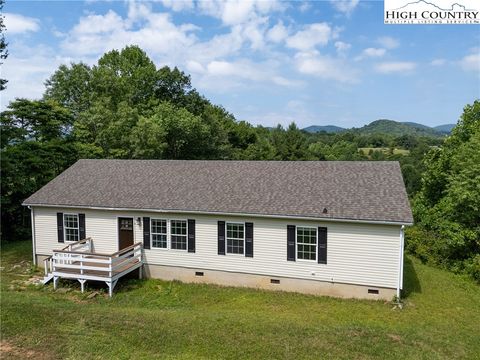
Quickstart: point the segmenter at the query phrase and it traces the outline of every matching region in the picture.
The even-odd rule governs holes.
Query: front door
[[[126,218],[120,217],[122,218],[118,218],[118,228],[119,246],[119,250],[121,250],[125,248],[134,244],[133,223],[133,218]]]

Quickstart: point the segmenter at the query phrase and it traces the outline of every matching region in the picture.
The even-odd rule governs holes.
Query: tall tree
[[[425,259],[452,269],[456,271],[467,271],[480,282],[480,103],[477,99],[472,105],[467,105],[456,127],[441,149],[432,149],[424,160],[426,170],[422,177],[422,186],[421,190],[414,200],[414,214],[418,229],[422,231],[419,236],[413,230],[413,235],[407,237],[409,248],[413,253],[420,254]]]
[[[2,172],[1,176],[2,238],[7,239],[17,238],[21,239],[27,236],[29,229],[28,211],[21,205],[22,201],[61,172],[77,159],[76,150],[69,131],[72,120],[68,110],[50,101],[33,101],[22,99],[17,99],[9,105],[8,109],[0,114],[0,130],[2,137],[0,167]]]

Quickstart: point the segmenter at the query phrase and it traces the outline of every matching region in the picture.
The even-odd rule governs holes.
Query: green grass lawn
[[[423,265],[415,259],[407,258],[405,265],[405,296],[402,310],[387,301],[345,300],[296,294],[152,280],[121,280],[112,299],[107,298],[104,291],[94,298],[87,298],[96,288],[80,294],[78,283],[63,282],[57,292],[50,286],[22,285],[22,281],[29,278],[28,262],[32,253],[28,241],[3,245],[1,255],[1,323],[2,359],[10,358],[129,359],[167,358],[184,359],[252,358],[259,359],[339,358],[346,359],[366,359],[370,358],[393,359],[451,359],[480,357],[480,287],[468,279],[440,270]],[[12,269],[14,265],[23,260],[22,267]]]

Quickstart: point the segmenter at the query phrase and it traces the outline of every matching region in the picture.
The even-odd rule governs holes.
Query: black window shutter
[[[143,245],[144,249],[150,249],[150,218],[148,217],[143,217]]]
[[[79,228],[79,240],[82,240],[86,238],[86,234],[85,219],[85,214],[80,214],[82,213],[78,214]]]
[[[294,261],[296,260],[296,256],[295,247],[296,247],[295,240],[295,235],[296,227],[293,225],[287,225],[287,260],[290,261]]]
[[[218,221],[218,255],[225,255],[225,222],[223,221]]]
[[[58,242],[60,243],[64,243],[64,236],[63,217],[63,213],[57,213],[57,224]]]
[[[245,256],[248,257],[253,257],[253,223],[245,223]]]
[[[319,227],[318,230],[318,263],[321,264],[327,264],[327,228],[323,227]]]
[[[188,219],[188,252],[196,253],[195,252],[195,220],[193,219]]]

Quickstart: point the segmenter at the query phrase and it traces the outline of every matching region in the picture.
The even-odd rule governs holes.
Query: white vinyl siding
[[[176,266],[195,269],[206,269],[274,276],[373,286],[397,288],[399,272],[400,225],[390,225],[330,222],[252,217],[166,213],[77,209],[35,207],[36,253],[43,255],[49,255],[53,249],[61,248],[65,245],[57,242],[56,212],[68,213],[77,212],[85,213],[86,223],[86,237],[93,237],[95,250],[104,253],[110,253],[118,250],[117,217],[144,217],[181,220],[196,219],[196,243],[195,254],[184,251],[161,251],[153,248],[144,250],[145,261],[149,264]],[[294,225],[298,227],[328,227],[328,264],[319,264],[314,261],[287,261],[287,225]],[[237,223],[254,222],[254,257],[234,256],[218,256],[218,221]],[[143,241],[143,224],[134,223],[134,242]]]

